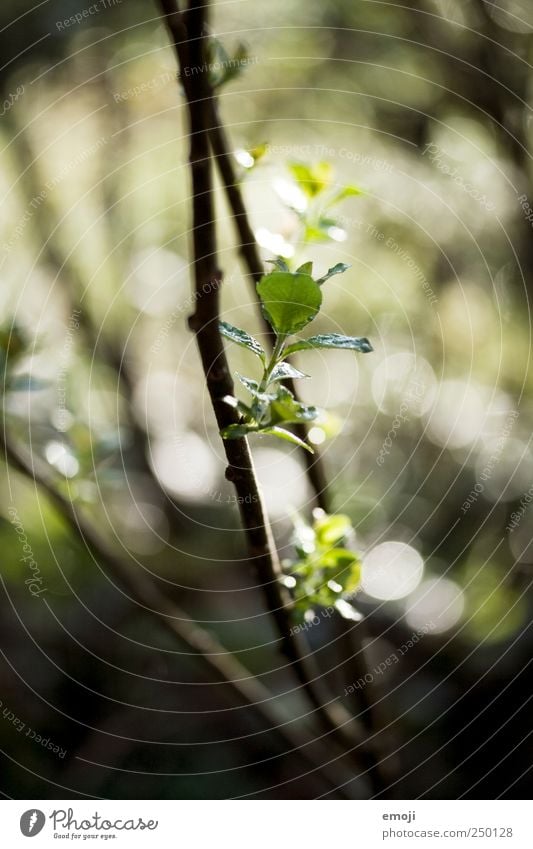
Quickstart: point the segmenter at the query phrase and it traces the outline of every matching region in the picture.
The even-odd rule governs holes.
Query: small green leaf
[[[218,322],[221,335],[238,345],[246,348],[251,351],[263,361],[265,358],[265,351],[257,340],[242,329],[235,327],[224,321]]]
[[[347,594],[352,594],[358,589],[361,583],[362,570],[360,561],[356,560],[352,565],[346,579],[342,581],[343,591]]]
[[[224,84],[237,77],[243,73],[244,68],[248,63],[248,50],[246,45],[241,42],[237,46],[233,55],[227,62],[227,67],[222,81]]]
[[[329,238],[326,231],[323,230],[318,227],[311,225],[306,225],[303,240],[305,243],[309,243],[324,242],[329,240]]]
[[[280,362],[274,368],[270,376],[270,382],[275,382],[287,379],[297,379],[306,378],[310,377],[287,362]]]
[[[281,335],[290,335],[301,329],[314,319],[320,309],[322,298],[320,288],[310,275],[306,274],[274,271],[263,277],[256,288],[261,299],[265,316],[275,331]]]
[[[313,198],[326,189],[330,185],[332,177],[332,167],[330,163],[321,161],[312,165],[307,165],[303,163],[295,162],[289,164],[289,169],[292,175],[298,184],[308,197]]]
[[[310,453],[314,453],[313,448],[293,433],[285,429],[278,426],[271,427],[263,428],[259,431],[262,434],[267,434],[275,436],[279,438],[297,445]]]
[[[315,406],[307,406],[296,400],[293,394],[285,386],[280,386],[276,397],[271,403],[270,411],[271,413],[271,423],[276,424],[282,422],[288,423],[309,422],[317,418],[319,412]]]
[[[233,155],[238,164],[247,171],[252,170],[268,151],[268,143],[264,143],[249,149],[238,149],[233,152]]]
[[[303,273],[308,274],[312,276],[313,265],[313,261],[308,261],[303,264],[296,269],[297,273]]]
[[[210,83],[213,88],[220,87],[241,74],[248,61],[248,55],[246,46],[242,43],[238,44],[232,57],[230,57],[221,41],[213,37],[207,42],[206,57],[206,65],[208,66]]]
[[[352,531],[352,523],[349,517],[343,514],[326,515],[315,521],[314,528],[318,541],[321,545],[330,546],[338,544],[346,535]]]
[[[307,579],[312,578],[316,572],[316,562],[308,558],[307,554],[302,555],[302,560],[292,565],[291,573]]]
[[[332,227],[338,226],[338,220],[324,216],[321,216],[318,221],[318,227],[324,231],[328,231]]]
[[[260,144],[253,147],[248,150],[248,152],[253,159],[255,164],[262,158],[267,154],[269,145],[266,141]]]
[[[335,275],[343,273],[350,268],[350,265],[343,263],[338,263],[329,269],[327,273],[316,281],[320,286],[330,278]]]
[[[364,195],[365,193],[363,190],[353,185],[347,185],[340,190],[332,199],[328,204],[329,207],[340,202],[350,197],[354,197]]]
[[[320,566],[329,570],[335,569],[334,579],[341,587],[343,593],[349,594],[354,592],[359,587],[361,580],[361,561],[359,555],[352,551],[342,548],[334,548],[322,555],[320,562]],[[338,518],[347,519],[349,526],[349,530],[351,530],[351,523],[347,517],[343,517],[327,516],[328,521]]]
[[[260,400],[269,402],[275,400],[278,394],[270,394],[259,391],[259,384],[256,380],[248,378],[237,373],[235,374],[239,380],[252,395]]]
[[[229,56],[223,44],[216,37],[212,37],[206,41],[205,53],[206,63],[209,69],[210,84],[214,88],[223,84],[225,77],[225,69],[229,60]]]
[[[285,353],[287,356],[301,350],[316,349],[339,349],[354,350],[363,353],[373,352],[373,348],[368,339],[364,337],[353,337],[335,333],[322,334],[294,343],[286,348]]]
[[[220,434],[223,439],[230,440],[241,438],[246,436],[251,432],[258,429],[256,425],[249,425],[244,423],[242,424],[232,424],[227,426],[220,431]]]
[[[341,548],[334,548],[321,555],[319,563],[320,568],[335,569],[339,572],[341,572],[349,567],[351,567],[354,562],[359,562],[359,557],[354,552]],[[338,578],[339,582],[342,579]]]

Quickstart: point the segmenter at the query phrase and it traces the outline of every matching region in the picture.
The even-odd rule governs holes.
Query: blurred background
[[[521,798],[530,786],[531,598],[533,468],[530,345],[533,266],[531,135],[533,9],[527,0],[417,0],[409,5],[373,0],[272,0],[268,2],[214,2],[212,28],[229,53],[244,41],[249,56],[243,74],[220,90],[220,108],[229,132],[254,230],[264,259],[313,260],[318,271],[343,261],[352,267],[324,287],[324,308],[314,328],[370,337],[375,353],[309,352],[301,366],[311,377],[302,388],[304,399],[328,410],[310,434],[325,459],[335,510],[351,516],[363,558],[363,588],[354,603],[366,616],[366,651],[372,681],[363,694],[378,705],[383,756],[395,766],[392,792],[399,798]],[[161,589],[256,674],[298,723],[310,711],[279,653],[279,642],[248,562],[232,488],[224,480],[224,459],[187,316],[191,312],[190,205],[186,111],[166,33],[154,5],[130,0],[85,5],[79,0],[36,3],[5,1],[0,12],[1,164],[0,255],[4,425],[14,441],[49,468],[59,490],[87,516],[131,567],[152,574]],[[66,525],[57,510],[32,480],[5,468],[0,491],[1,601],[1,793],[13,798],[314,798],[332,790],[259,714],[130,598]],[[309,519],[312,499],[299,451],[262,437],[251,446],[279,546],[286,549],[294,510]],[[221,191],[217,197],[220,260],[224,269],[223,311],[225,319],[262,337],[250,287],[239,264],[231,218]],[[341,667],[335,623],[323,617],[307,633],[332,694],[357,714],[364,709],[362,687],[346,694],[362,672]],[[310,201],[288,166],[328,161],[323,193]],[[234,371],[252,369],[247,351],[228,351]],[[328,200],[346,184],[363,190],[328,209]],[[363,777],[352,792],[363,797],[370,792]],[[381,673],[374,672],[386,659],[402,654]]]

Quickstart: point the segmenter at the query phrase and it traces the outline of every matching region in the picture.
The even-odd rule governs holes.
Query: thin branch
[[[203,42],[208,4],[190,0],[186,20],[172,0],[159,0],[176,50],[188,108],[190,128],[190,161],[193,201],[193,239],[196,310],[189,323],[195,334],[209,393],[219,430],[238,422],[238,413],[224,401],[233,394],[233,383],[218,325],[219,319],[219,292],[223,276],[218,267],[209,132],[212,97],[207,73],[201,71],[205,64]],[[223,441],[228,464],[225,476],[234,484],[247,541],[250,559],[257,571],[265,596],[268,608],[275,621],[282,639],[283,650],[293,667],[324,729],[331,731],[343,746],[353,750],[360,749],[360,759],[371,772],[376,766],[374,753],[364,739],[359,725],[340,703],[328,701],[314,659],[291,626],[292,598],[281,582],[281,569],[256,477],[247,440],[243,438]]]

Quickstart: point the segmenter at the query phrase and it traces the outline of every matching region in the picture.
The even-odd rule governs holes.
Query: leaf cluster
[[[354,536],[354,531],[349,517],[343,514],[329,515],[321,511],[316,511],[312,527],[299,520],[295,527],[293,542],[297,557],[295,561],[284,561],[283,566],[294,593],[296,613],[303,617],[310,608],[336,606],[340,601],[353,596],[359,587],[361,579],[361,559],[356,552],[347,547]]]
[[[331,277],[347,270],[348,266],[340,262],[315,280],[311,261],[305,263],[292,273],[282,259],[273,262],[276,268],[259,281],[257,288],[264,316],[275,333],[275,344],[269,358],[259,341],[246,332],[223,321],[219,325],[221,334],[230,341],[252,352],[261,361],[262,377],[258,380],[237,374],[239,380],[252,398],[247,404],[232,396],[226,397],[226,402],[238,410],[241,421],[222,429],[221,434],[224,439],[233,439],[255,433],[271,435],[298,445],[313,453],[313,449],[284,425],[313,422],[320,413],[316,407],[302,404],[282,382],[288,379],[304,379],[308,376],[294,366],[287,358],[296,352],[317,349],[343,349],[366,353],[373,350],[368,339],[335,333],[320,334],[291,342],[290,337],[299,332],[315,318],[322,304],[321,286]]]
[[[291,162],[288,166],[291,175],[302,194],[302,202],[299,208],[287,204],[297,215],[303,228],[302,241],[307,244],[325,242],[331,240],[342,241],[346,236],[335,214],[334,207],[346,199],[363,195],[363,191],[355,185],[347,185],[340,188],[334,188],[334,173],[331,164],[325,160],[310,164],[299,162]]]

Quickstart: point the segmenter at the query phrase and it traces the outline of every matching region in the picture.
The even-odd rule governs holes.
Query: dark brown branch
[[[237,412],[225,402],[225,397],[233,395],[233,383],[218,325],[219,317],[219,294],[222,278],[217,259],[209,128],[212,109],[212,95],[207,74],[199,71],[205,64],[203,45],[207,4],[190,0],[186,21],[171,0],[160,0],[176,50],[188,107],[191,145],[190,156],[193,196],[193,240],[196,310],[190,321],[191,329],[195,332],[208,390],[219,429],[238,422]],[[280,580],[281,570],[256,478],[247,439],[223,440],[228,464],[226,476],[235,486],[251,562],[255,567],[265,595],[267,606],[277,625],[285,654],[292,665],[325,730],[334,734],[344,747],[360,748],[360,759],[370,771],[375,767],[375,757],[362,735],[359,725],[340,703],[328,701],[312,657],[291,627],[292,599]],[[196,69],[194,74],[186,73],[191,67]]]

